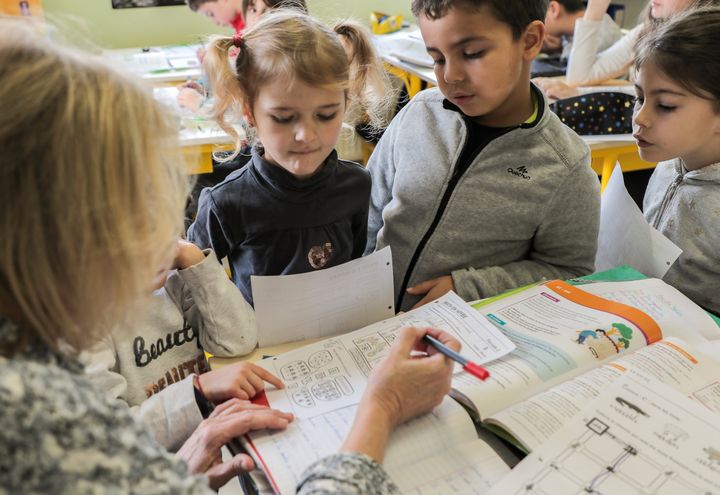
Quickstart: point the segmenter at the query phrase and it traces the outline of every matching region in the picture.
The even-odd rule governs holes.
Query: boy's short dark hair
[[[196,12],[201,5],[205,3],[217,1],[218,0],[186,0],[186,2],[188,6],[192,11]]]
[[[563,7],[567,13],[572,14],[582,11],[586,10],[585,2],[582,0],[554,0],[558,3],[563,6]]]
[[[529,24],[535,20],[544,21],[548,7],[548,0],[413,0],[411,9],[414,15],[418,18],[421,14],[431,19],[438,19],[443,17],[450,8],[465,7],[478,10],[486,4],[496,18],[510,27],[514,38],[518,39]]]

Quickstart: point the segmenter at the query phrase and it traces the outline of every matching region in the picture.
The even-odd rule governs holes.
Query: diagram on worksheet
[[[482,363],[508,352],[514,348],[513,344],[477,312],[465,303],[455,294],[450,294],[435,302],[397,317],[382,321],[348,334],[328,339],[266,361],[261,364],[281,378],[285,385],[283,390],[267,390],[267,397],[271,407],[292,411],[297,417],[310,417],[358,403],[371,371],[388,353],[399,332],[403,327],[438,328],[449,332],[461,341],[466,355],[477,362]]]
[[[279,374],[285,384],[285,390],[295,410],[299,408],[307,410],[312,409],[316,412],[328,409],[322,406],[323,403],[330,404],[355,395],[356,391],[350,380],[354,371],[346,366],[347,358],[341,358],[339,353],[344,353],[344,349],[329,342],[328,348],[311,353],[306,359],[299,359],[288,362],[279,367]],[[329,409],[335,409],[331,405]]]
[[[518,495],[539,495],[565,493],[602,494],[650,494],[667,495],[690,494],[705,495],[707,491],[695,485],[670,467],[662,465],[625,440],[626,436],[610,427],[599,418],[593,417],[586,425],[586,430],[556,456],[550,459],[540,459],[547,464],[519,490],[514,493]],[[688,437],[687,433],[675,425],[667,425],[663,432],[669,442]]]

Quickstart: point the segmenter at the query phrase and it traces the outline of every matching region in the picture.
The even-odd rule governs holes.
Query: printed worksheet
[[[665,495],[692,494],[703,495],[720,493],[720,416],[669,387],[638,372],[631,372],[606,390],[603,394],[524,460],[490,491],[490,495],[505,495],[622,494]]]
[[[388,352],[399,330],[405,326],[430,327],[442,329],[455,336],[462,344],[461,355],[479,364],[487,363],[511,352],[516,347],[504,334],[452,291],[439,299],[412,311],[371,325],[351,333],[325,340],[258,363],[282,379],[286,387],[280,391],[271,387],[267,389],[267,397],[271,406],[277,409],[293,412],[299,418],[316,416],[358,403],[371,370]]]
[[[392,260],[390,246],[370,255],[330,268],[301,274],[272,276],[250,276],[258,331],[258,344],[260,348],[289,342],[306,340],[342,334],[394,315],[394,297]]]

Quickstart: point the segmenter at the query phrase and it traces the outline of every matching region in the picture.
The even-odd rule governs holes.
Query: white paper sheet
[[[602,197],[601,208],[601,218],[595,267],[598,272],[626,264],[651,277],[662,278],[670,267],[683,251],[659,232],[649,225],[625,187],[620,166],[616,165]]]
[[[258,346],[265,347],[295,341],[314,339],[342,334],[394,315],[394,297],[391,249],[387,247],[372,254],[335,267],[302,274],[278,276],[250,276],[258,331]]]
[[[316,416],[358,403],[364,390],[370,371],[388,352],[400,329],[406,326],[441,328],[454,336],[462,343],[461,355],[478,364],[483,364],[508,354],[516,347],[504,334],[458,296],[452,292],[439,299],[410,312],[374,324],[351,333],[322,341],[258,363],[283,380],[286,388],[279,390],[270,387],[266,389],[268,402],[274,408],[294,413],[299,418]]]

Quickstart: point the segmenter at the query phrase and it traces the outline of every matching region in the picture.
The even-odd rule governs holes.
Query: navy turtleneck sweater
[[[188,239],[202,248],[213,248],[219,260],[227,256],[230,262],[233,280],[249,303],[253,304],[250,275],[273,275],[302,273],[338,265],[361,256],[365,248],[371,180],[368,172],[358,164],[338,159],[334,150],[318,171],[310,178],[300,180],[287,171],[262,159],[257,149],[253,149],[251,161],[243,168],[230,174],[221,184],[202,190],[196,219],[188,231]]]

